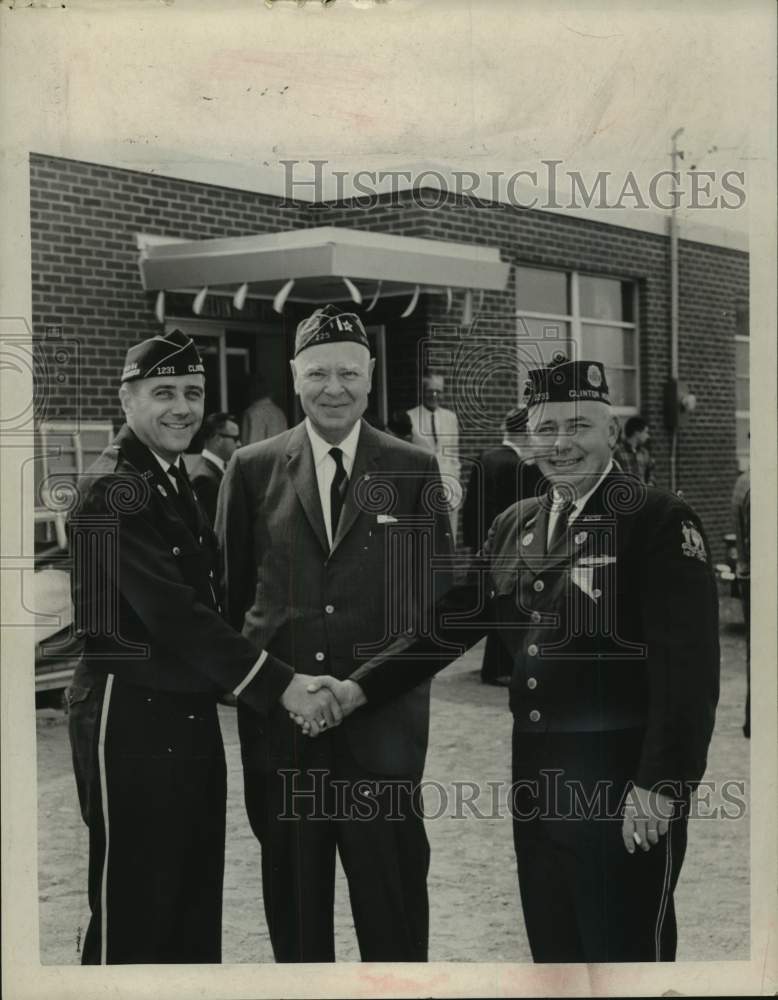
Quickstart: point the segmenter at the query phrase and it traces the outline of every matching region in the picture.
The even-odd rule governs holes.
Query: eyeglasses
[[[233,435],[221,432],[217,432],[220,437],[235,441],[240,441],[240,435]]]

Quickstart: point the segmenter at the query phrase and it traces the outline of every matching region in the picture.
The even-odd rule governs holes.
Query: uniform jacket
[[[177,492],[152,453],[125,425],[80,482],[81,500],[70,522],[73,563],[71,578],[77,631],[83,640],[83,667],[88,671],[111,672],[127,681],[159,690],[221,694],[233,691],[244,681],[259,657],[256,647],[228,625],[222,616],[215,537],[203,509],[199,508],[197,531],[193,533],[183,515]],[[243,689],[239,697],[254,710],[265,716],[294,676],[290,667],[269,656],[254,678]]]
[[[218,492],[223,476],[222,470],[212,461],[205,456],[200,455],[190,474],[191,483],[197,495],[198,500],[208,516],[209,524],[213,526],[216,511]]]
[[[480,549],[487,536],[488,529],[496,517],[510,506],[520,500],[535,496],[544,491],[545,480],[535,462],[521,459],[516,450],[509,445],[502,444],[497,447],[483,452],[472,466],[462,513],[464,543],[475,550]]]
[[[718,696],[719,666],[717,590],[704,534],[697,515],[679,497],[641,484],[621,471],[612,471],[548,554],[545,549],[548,512],[545,504],[533,498],[514,505],[496,519],[480,560],[481,584],[454,588],[439,605],[435,623],[439,639],[460,642],[460,652],[494,628],[511,651],[514,667],[509,700],[520,732],[586,732],[641,728],[645,731],[641,761],[634,780],[645,788],[662,781],[695,782],[703,776]],[[352,676],[362,687],[370,703],[378,704],[451,659],[442,653],[436,667],[428,658],[435,643],[419,638],[400,655],[400,646],[359,668]],[[470,610],[469,622],[452,623],[450,613]]]
[[[348,677],[356,663],[367,660],[376,650],[385,648],[402,627],[416,628],[418,621],[397,611],[405,607],[415,613],[424,601],[425,538],[443,556],[450,552],[449,522],[439,503],[440,486],[435,457],[371,427],[363,420],[347,495],[331,552],[328,546],[310,443],[304,422],[273,439],[237,450],[229,464],[219,498],[216,526],[223,552],[226,605],[229,621],[259,648],[266,647],[301,673]],[[348,719],[342,724],[353,753],[366,769],[382,775],[414,775],[422,772],[426,750],[429,706],[428,684],[407,691],[396,702]],[[277,767],[293,761],[301,740],[294,725],[281,709],[261,733],[257,727],[242,727],[244,761],[251,767]],[[397,561],[409,546],[423,546],[410,584]]]

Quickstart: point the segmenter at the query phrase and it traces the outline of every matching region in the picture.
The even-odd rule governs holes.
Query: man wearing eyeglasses
[[[196,465],[192,468],[191,479],[192,485],[201,504],[207,513],[210,523],[214,523],[219,488],[228,462],[234,452],[241,444],[238,426],[231,414],[223,413],[214,413],[206,417],[203,423],[204,437],[204,446]]]

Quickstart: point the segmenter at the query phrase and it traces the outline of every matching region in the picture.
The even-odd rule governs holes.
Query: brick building
[[[273,395],[292,421],[299,417],[287,363],[296,324],[319,292],[321,302],[332,298],[332,281],[308,287],[306,300],[292,294],[279,314],[272,302],[284,281],[250,286],[242,309],[233,304],[234,286],[211,284],[198,315],[192,306],[201,282],[165,288],[163,315],[157,287],[143,288],[149,274],[139,269],[139,247],[174,241],[206,241],[306,231],[368,232],[407,238],[413,251],[431,241],[467,248],[471,261],[491,247],[507,276],[503,287],[465,288],[465,282],[433,288],[423,278],[413,311],[413,280],[389,282],[373,303],[369,282],[361,282],[363,316],[375,341],[380,364],[369,415],[380,424],[393,409],[415,405],[421,364],[430,364],[447,375],[445,404],[459,412],[464,466],[484,447],[498,442],[500,418],[519,398],[523,370],[561,344],[570,355],[593,356],[607,364],[619,416],[640,412],[650,423],[659,485],[670,486],[671,434],[666,425],[662,396],[670,373],[670,255],[667,235],[558,213],[501,204],[477,205],[456,197],[407,192],[384,195],[366,209],[356,201],[316,204],[33,153],[30,158],[33,335],[38,361],[36,409],[38,420],[121,423],[116,383],[127,346],[159,329],[159,318],[198,337],[209,372],[208,408],[241,411],[248,401],[248,377],[257,367],[267,373]],[[698,403],[679,429],[676,447],[676,484],[704,519],[717,560],[723,556],[722,535],[730,529],[729,497],[738,469],[747,459],[748,401],[748,254],[730,246],[680,239],[679,376]],[[347,286],[340,283],[338,297],[350,302]]]

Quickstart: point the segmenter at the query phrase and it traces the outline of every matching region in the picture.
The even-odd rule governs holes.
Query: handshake
[[[349,680],[340,681],[330,675],[314,676],[297,673],[282,695],[280,701],[292,720],[310,737],[316,737],[323,731],[338,725],[357,708],[366,703],[366,698],[361,688],[356,682]]]

